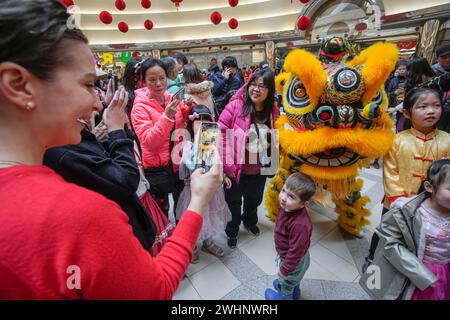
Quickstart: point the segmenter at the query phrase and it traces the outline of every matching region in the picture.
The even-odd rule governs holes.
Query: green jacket
[[[425,192],[412,198],[406,198],[400,199],[393,204],[392,209],[383,216],[380,226],[375,229],[380,238],[374,257],[373,262],[362,276],[359,282],[363,289],[374,299],[392,300],[397,299],[410,299],[416,286],[423,291],[437,280],[436,276],[428,269],[423,265],[422,261],[424,250],[424,238],[422,230],[422,220],[417,210],[426,197]],[[380,277],[376,280],[377,272]]]
[[[167,86],[167,91],[172,95],[178,92],[182,87],[185,82],[185,81],[184,77],[182,73],[180,73],[175,80],[168,79]]]

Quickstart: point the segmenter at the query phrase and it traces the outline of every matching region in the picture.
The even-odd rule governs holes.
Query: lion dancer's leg
[[[284,184],[289,175],[297,170],[295,166],[295,161],[288,158],[285,154],[281,152],[279,166],[277,171],[274,177],[270,180],[265,196],[265,204],[268,211],[268,216],[270,220],[275,221],[278,213],[279,207],[279,200],[278,196],[281,191]]]
[[[336,207],[335,211],[339,214],[338,222],[341,227],[349,233],[359,237],[362,237],[362,230],[364,226],[370,224],[369,220],[366,218],[372,213],[368,209],[364,207],[371,200],[366,196],[361,196],[361,191],[363,184],[363,180],[357,179],[350,187],[350,191],[345,199],[332,196]]]

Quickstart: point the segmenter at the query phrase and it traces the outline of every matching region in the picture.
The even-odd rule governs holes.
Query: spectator
[[[56,0],[2,0],[0,4],[0,134],[0,229],[0,299],[170,299],[179,285],[192,257],[193,249],[202,224],[202,215],[209,200],[222,183],[221,166],[217,163],[206,175],[195,171],[191,176],[191,202],[176,230],[157,258],[153,259],[134,236],[127,217],[117,204],[96,193],[65,181],[51,169],[41,164],[46,148],[79,143],[81,139],[80,132],[89,120],[99,97],[94,90],[95,72],[92,53],[81,30],[66,27],[69,16],[66,7]],[[74,287],[68,285],[71,271],[80,275],[79,284]]]
[[[437,63],[433,65],[433,70],[436,74],[437,75],[441,75],[445,73],[450,72],[450,44],[447,44],[443,45],[437,49],[436,54],[438,62]]]
[[[177,64],[178,75],[177,76],[174,80],[169,79],[167,83],[167,90],[170,94],[174,94],[178,92],[182,87],[184,83],[183,71],[184,65],[188,64],[188,61],[185,55],[179,52],[178,52],[174,54],[173,58],[176,60]]]

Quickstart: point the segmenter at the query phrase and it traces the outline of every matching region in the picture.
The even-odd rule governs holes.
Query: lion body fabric
[[[364,207],[370,200],[367,196],[361,196],[362,180],[357,178],[360,168],[369,164],[373,159],[384,156],[391,148],[395,135],[392,129],[392,121],[387,112],[388,100],[383,86],[396,64],[399,50],[391,43],[376,43],[363,51],[351,61],[344,63],[340,61],[322,62],[312,54],[304,50],[298,49],[291,51],[285,59],[284,70],[276,79],[277,91],[282,92],[284,115],[280,116],[276,124],[279,137],[280,158],[278,171],[269,184],[265,201],[269,216],[273,220],[277,218],[279,204],[278,196],[288,176],[295,172],[302,172],[312,177],[318,186],[317,199],[323,199],[326,191],[331,193],[339,217],[338,222],[342,228],[353,235],[360,236],[364,226],[369,224],[368,218],[370,211]]]

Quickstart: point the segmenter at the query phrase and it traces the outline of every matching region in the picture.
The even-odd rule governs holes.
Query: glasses
[[[264,91],[262,90],[267,89],[267,86],[262,84],[250,83],[249,87],[254,89],[258,88],[259,91]]]

